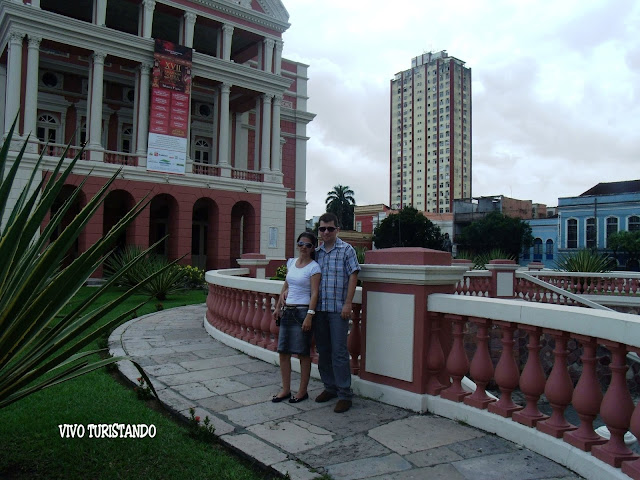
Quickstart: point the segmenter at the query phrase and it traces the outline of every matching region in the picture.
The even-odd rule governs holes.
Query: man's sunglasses
[[[320,227],[317,229],[321,232],[329,231],[330,232],[334,232],[336,229],[336,227],[326,227],[322,226],[324,227]]]
[[[314,247],[312,243],[299,241],[297,244],[300,247],[312,248]]]

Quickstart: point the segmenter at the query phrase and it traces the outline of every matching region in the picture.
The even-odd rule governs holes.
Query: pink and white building
[[[43,175],[50,171],[68,143],[72,146],[66,156],[72,156],[87,145],[60,199],[64,200],[86,174],[90,174],[76,208],[80,208],[109,177],[122,168],[105,202],[83,232],[71,256],[79,254],[101,236],[136,202],[149,193],[152,203],[129,229],[122,243],[147,246],[166,234],[170,235],[160,250],[171,259],[186,254],[184,262],[209,269],[233,267],[243,253],[260,253],[268,263],[278,264],[292,252],[295,234],[305,228],[306,126],[315,116],[307,111],[307,65],[282,59],[282,35],[289,26],[289,15],[280,0],[87,0],[67,2],[56,0],[0,0],[0,129],[6,136],[14,118],[19,115],[16,139],[31,137],[22,175],[24,179],[40,154],[44,153]],[[156,38],[189,52],[192,59],[183,65],[187,104],[181,119],[184,125],[183,160],[176,160],[177,171],[161,171],[150,168],[149,125],[154,99]]]

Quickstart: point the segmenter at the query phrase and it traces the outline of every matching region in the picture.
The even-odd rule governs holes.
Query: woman
[[[277,403],[287,399],[291,403],[297,403],[309,399],[307,389],[310,376],[311,364],[310,354],[312,321],[318,298],[320,279],[320,267],[314,259],[317,240],[311,232],[303,232],[298,236],[297,243],[299,254],[298,259],[292,258],[287,261],[287,276],[274,312],[276,323],[280,318],[280,325],[278,347],[282,380],[282,390],[272,398],[272,402]],[[292,396],[290,387],[291,375],[291,354],[297,354],[299,358],[301,371],[300,385],[296,396]]]

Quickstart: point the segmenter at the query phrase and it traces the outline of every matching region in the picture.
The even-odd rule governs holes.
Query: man
[[[316,402],[321,403],[339,397],[333,412],[340,413],[346,412],[352,405],[351,375],[347,339],[352,309],[352,302],[357,284],[357,276],[360,269],[354,247],[338,238],[338,217],[332,213],[325,213],[319,219],[318,237],[324,242],[316,250],[316,260],[321,268],[321,279],[317,313],[312,324],[319,356],[318,367],[325,390],[316,398]]]

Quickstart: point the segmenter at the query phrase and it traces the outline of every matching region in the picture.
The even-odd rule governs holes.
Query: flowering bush
[[[202,423],[200,417],[195,415],[195,410],[192,406],[189,410],[190,415],[189,422],[189,433],[192,438],[202,441],[207,442],[211,441],[215,439],[215,427],[211,424],[210,419],[207,415]]]
[[[179,267],[182,273],[186,289],[195,289],[202,288],[206,287],[205,275],[205,271],[197,267],[189,265],[180,265]]]
[[[271,277],[272,280],[285,280],[286,278],[287,272],[287,268],[286,264],[283,264],[276,269],[276,273],[274,277]]]

